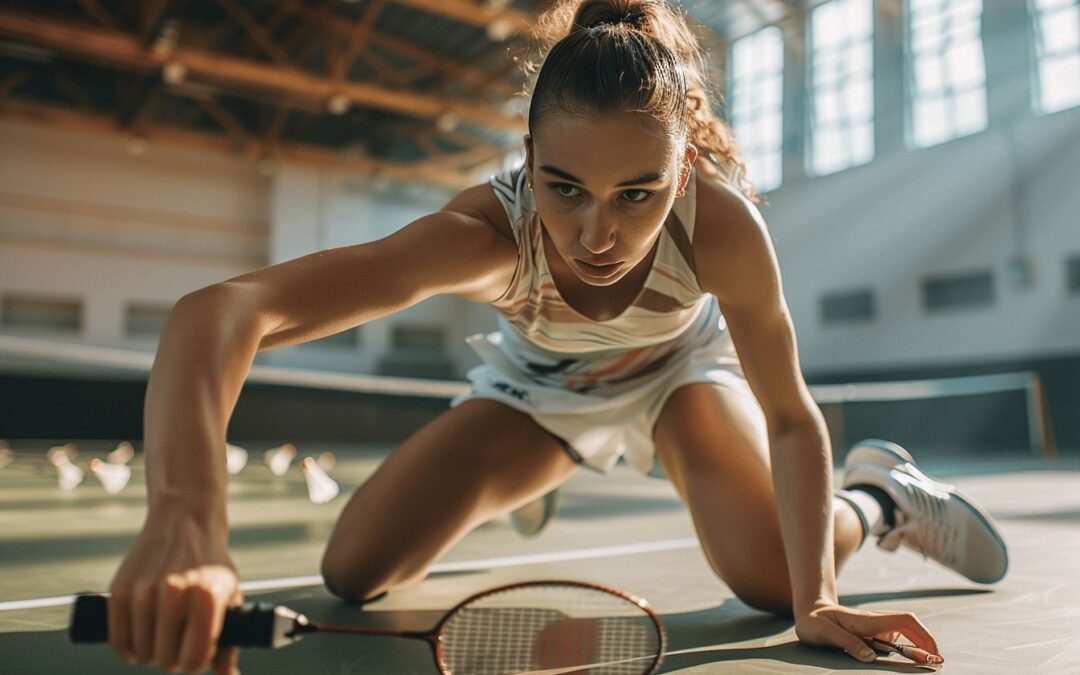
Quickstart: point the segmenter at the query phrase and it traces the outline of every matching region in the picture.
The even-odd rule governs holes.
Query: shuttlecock
[[[131,443],[124,441],[117,445],[115,449],[106,455],[106,462],[113,464],[128,464],[134,456],[134,449]]]
[[[61,446],[54,446],[47,451],[46,456],[49,462],[55,466],[59,466],[63,463],[70,463],[77,457],[78,453],[77,447],[72,442]]]
[[[323,452],[315,460],[319,467],[328,472],[332,471],[336,465],[336,458],[333,453],[327,452]]]
[[[227,470],[229,474],[234,475],[238,474],[245,466],[248,460],[248,453],[244,448],[234,445],[226,443],[226,456]]]
[[[91,471],[99,480],[108,494],[117,494],[130,482],[131,470],[126,464],[119,464],[106,462],[94,457],[91,461],[89,466]]]
[[[330,501],[339,494],[340,489],[338,484],[321,468],[317,462],[310,457],[306,457],[300,462],[306,481],[310,500],[316,504],[323,504]]]
[[[13,462],[14,460],[14,454],[9,445],[4,441],[0,441],[0,470]]]
[[[264,460],[274,475],[279,476],[284,476],[297,453],[295,446],[289,443],[286,443],[278,447],[267,450],[264,454]]]
[[[56,453],[49,458],[56,468],[59,488],[64,491],[70,491],[75,489],[82,481],[84,477],[84,472],[70,460],[67,454],[61,450]]]

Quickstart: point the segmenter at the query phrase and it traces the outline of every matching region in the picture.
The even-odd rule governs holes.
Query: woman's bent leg
[[[475,398],[449,410],[413,434],[389,456],[349,500],[335,526],[322,561],[322,573],[328,589],[346,600],[362,601],[387,591],[411,585],[425,578],[429,566],[472,529],[493,517],[537,498],[566,480],[577,466],[558,440],[525,414],[496,401]]]

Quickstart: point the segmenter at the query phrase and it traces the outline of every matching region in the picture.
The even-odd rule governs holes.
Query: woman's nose
[[[598,255],[608,250],[613,246],[615,239],[615,231],[613,227],[599,218],[585,225],[582,229],[579,239],[582,246],[587,250],[593,254]]]

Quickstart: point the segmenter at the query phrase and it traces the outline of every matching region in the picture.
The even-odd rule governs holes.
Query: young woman
[[[484,362],[468,374],[474,390],[396,449],[346,505],[325,552],[322,571],[329,590],[355,603],[419,582],[436,559],[479,523],[548,495],[582,464],[605,472],[621,456],[642,473],[660,465],[688,506],[704,551],[716,574],[749,606],[793,615],[800,641],[838,647],[860,660],[874,659],[862,638],[903,635],[932,655],[939,651],[929,631],[911,614],[852,610],[837,604],[836,571],[870,534],[892,549],[902,542],[978,582],[996,582],[1008,566],[1005,545],[986,515],[952,489],[921,474],[905,450],[884,442],[863,443],[847,456],[845,488],[833,496],[829,436],[799,370],[794,335],[766,225],[754,205],[728,129],[710,113],[701,49],[682,16],[660,0],[572,0],[558,4],[541,19],[539,31],[545,55],[533,86],[524,166],[460,193],[442,209],[379,241],[320,252],[207,287],[182,298],[168,320],[150,378],[145,412],[149,507],[146,524],[113,581],[109,625],[112,647],[128,660],[170,669],[230,671],[236,654],[213,647],[226,605],[240,601],[237,577],[227,549],[224,442],[227,423],[255,352],[318,338],[390,314],[442,292],[489,304],[499,312],[500,331],[469,340]]]

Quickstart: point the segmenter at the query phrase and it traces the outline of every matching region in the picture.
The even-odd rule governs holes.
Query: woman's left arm
[[[782,291],[779,270],[766,226],[758,210],[740,195],[723,186],[711,185],[700,191],[694,246],[695,265],[700,286],[718,298],[749,384],[762,407],[767,422],[773,478],[792,591],[792,608],[796,617],[804,615],[820,602],[837,603],[833,550],[831,449],[823,418],[806,385],[799,366],[794,329]]]
[[[773,480],[792,593],[792,608],[799,638],[810,643],[835,645],[863,661],[875,658],[860,638],[901,633],[927,652],[937,655],[937,646],[927,630],[910,613],[873,613],[838,606],[833,545],[833,495],[831,449],[826,426],[803,378],[799,364],[793,323],[783,295],[778,265],[765,223],[756,207],[732,188],[699,182],[697,214],[693,247],[699,285],[718,299],[749,384],[761,406],[767,422]]]

